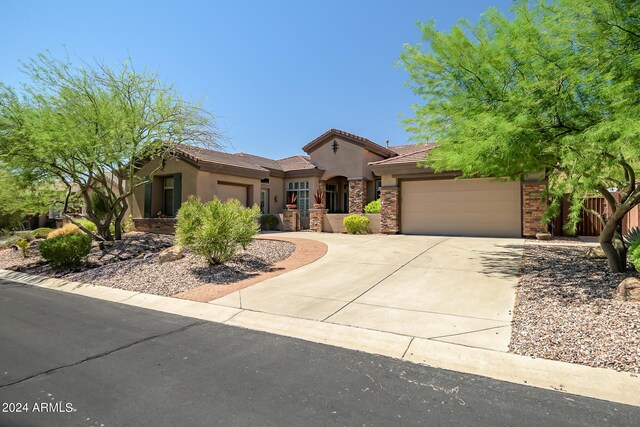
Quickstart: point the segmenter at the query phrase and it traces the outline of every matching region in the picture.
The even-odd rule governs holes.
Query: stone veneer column
[[[400,206],[399,202],[400,196],[400,188],[397,186],[384,186],[380,188],[381,200],[381,233],[386,234],[395,234],[400,232]]]
[[[310,231],[315,232],[323,232],[323,222],[324,216],[328,211],[325,209],[317,209],[309,209],[310,215]]]
[[[299,231],[299,209],[288,209],[283,212],[282,231]]]
[[[367,184],[365,180],[361,178],[354,179],[349,179],[348,183],[349,187],[349,213],[363,213],[366,202]]]
[[[538,233],[547,232],[547,224],[543,224],[544,211],[548,204],[542,199],[542,195],[545,189],[545,183],[534,182],[536,183],[522,183],[521,187],[522,195],[522,232],[524,237],[534,237]]]

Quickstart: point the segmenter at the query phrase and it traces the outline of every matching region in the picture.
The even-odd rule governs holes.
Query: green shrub
[[[47,239],[50,239],[65,235],[76,234],[84,234],[75,224],[69,223],[62,227],[53,230],[47,235]]]
[[[19,238],[15,243],[15,244],[18,248],[20,251],[23,258],[25,258],[29,255],[29,251],[30,245],[29,241],[23,238]]]
[[[54,268],[64,268],[75,267],[81,264],[83,259],[90,253],[91,247],[91,238],[85,234],[66,234],[45,240],[40,244],[39,249],[41,256]]]
[[[95,191],[90,193],[91,206],[95,215],[102,221],[105,217],[107,213],[107,208],[108,202],[102,193],[96,192]]]
[[[357,214],[352,214],[344,218],[343,223],[345,228],[349,234],[354,234],[367,233],[369,225],[369,220],[366,216]]]
[[[635,243],[639,241],[640,241],[640,227],[633,227],[625,234],[624,239],[624,240],[628,247],[630,247]]]
[[[368,203],[365,207],[365,213],[370,214],[379,214],[381,211],[381,201],[382,200],[378,199]]]
[[[32,231],[26,230],[22,231],[18,231],[14,233],[14,235],[21,239],[27,240],[29,242],[35,240],[35,237]]]
[[[190,249],[196,254],[202,256],[212,265],[225,263],[235,255],[239,246],[245,248],[259,231],[258,220],[260,213],[259,207],[247,208],[241,205],[239,201],[232,199],[222,204],[218,198],[204,204],[192,196],[187,202],[183,204],[177,214],[176,237],[178,244]]]
[[[268,214],[266,215],[262,215],[260,219],[261,228],[264,230],[272,230],[276,228],[279,224],[279,219],[276,215]]]
[[[97,227],[95,223],[94,223],[88,219],[85,218],[81,218],[76,220],[77,223],[89,231],[93,233],[97,231]]]
[[[48,234],[54,231],[50,228],[46,227],[42,227],[36,229],[32,231],[33,236],[38,239],[43,239],[47,238]]]
[[[628,249],[628,252],[627,252],[629,260],[634,266],[637,271],[640,271],[640,240],[636,240]]]

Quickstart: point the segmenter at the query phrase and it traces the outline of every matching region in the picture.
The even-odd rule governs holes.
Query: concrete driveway
[[[375,330],[493,350],[507,351],[511,329],[512,311],[524,241],[520,239],[421,236],[349,235],[302,232],[298,233],[282,233],[283,236],[320,240],[328,245],[328,253],[316,262],[213,301],[213,304]]]

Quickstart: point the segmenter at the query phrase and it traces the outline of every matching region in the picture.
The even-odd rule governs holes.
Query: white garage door
[[[521,236],[521,195],[519,182],[500,182],[490,179],[467,179],[463,180],[439,180],[407,181],[401,182],[401,233],[410,234],[515,237]]]
[[[247,187],[245,186],[238,185],[218,184],[218,188],[217,195],[220,200],[224,202],[225,201],[232,198],[239,200],[244,206],[247,206]]]

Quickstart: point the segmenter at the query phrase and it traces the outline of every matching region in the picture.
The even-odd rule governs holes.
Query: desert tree
[[[498,177],[516,180],[533,173],[545,173],[548,185],[545,196],[550,202],[545,216],[547,220],[558,214],[560,200],[568,193],[573,201],[567,228],[574,232],[585,198],[598,193],[606,199],[611,210],[608,216],[598,215],[604,226],[599,240],[613,272],[626,270],[626,248],[621,233],[621,223],[625,215],[640,202],[640,192],[636,178],[640,161],[640,2],[627,0],[560,0],[549,2],[515,1],[509,17],[493,8],[486,11],[475,25],[463,20],[446,32],[438,31],[433,22],[420,25],[423,43],[405,46],[400,62],[409,71],[411,88],[424,101],[414,106],[415,115],[405,120],[405,127],[419,140],[437,140],[439,145],[422,164],[437,171],[458,170],[466,177]]]
[[[67,188],[67,201],[76,192],[84,203],[84,216],[97,225],[97,239],[110,240],[122,238],[121,223],[129,207],[128,200],[136,188],[147,183],[162,166],[162,160],[175,154],[175,148],[181,144],[216,146],[218,141],[213,116],[202,108],[200,103],[184,99],[173,86],[163,83],[156,74],[147,70],[137,71],[128,60],[113,68],[97,61],[75,65],[67,58],[60,60],[45,52],[23,63],[22,70],[28,81],[16,89],[0,84],[0,161],[18,175],[52,181]],[[157,161],[157,166],[153,172],[142,178],[136,174],[142,163],[151,160]],[[68,203],[64,203],[63,212],[71,222],[76,222],[68,213]],[[92,204],[100,200],[102,212],[98,213]],[[115,231],[113,235],[109,227],[112,223]]]

